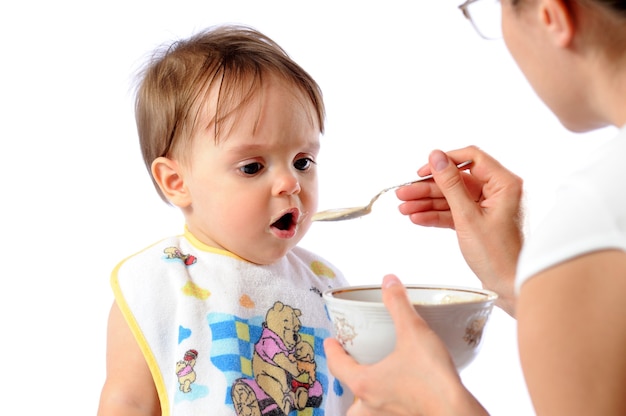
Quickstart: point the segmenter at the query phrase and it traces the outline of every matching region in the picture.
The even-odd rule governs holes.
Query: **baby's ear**
[[[154,179],[167,199],[173,204],[180,208],[188,207],[191,203],[191,199],[188,190],[185,185],[183,173],[181,167],[177,161],[164,157],[158,157],[151,163],[151,172]]]

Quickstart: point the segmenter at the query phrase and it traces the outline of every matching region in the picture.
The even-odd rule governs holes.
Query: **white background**
[[[614,134],[612,128],[583,136],[566,132],[534,94],[508,54],[502,41],[483,41],[457,9],[458,1],[294,1],[158,1],[154,0],[93,2],[39,1],[5,2],[0,11],[1,58],[0,65],[1,176],[2,182],[0,226],[3,261],[0,308],[2,376],[0,380],[0,413],[23,414],[95,414],[104,374],[106,318],[112,298],[108,275],[118,261],[160,238],[183,231],[182,215],[159,200],[140,159],[133,117],[132,82],[134,72],[155,47],[214,24],[230,22],[253,25],[280,43],[322,85],[328,110],[327,125],[320,162],[320,209],[364,204],[379,188],[412,179],[432,148],[451,149],[476,143],[525,179],[530,230],[547,206],[555,183],[591,149]],[[338,265],[353,284],[379,283],[384,273],[397,273],[405,282],[480,285],[460,257],[453,231],[419,228],[397,213],[395,196],[391,193],[381,198],[371,216],[342,223],[316,223],[301,244]],[[466,384],[493,415],[533,415],[517,358],[515,321],[497,309],[489,323],[480,357],[461,374]]]

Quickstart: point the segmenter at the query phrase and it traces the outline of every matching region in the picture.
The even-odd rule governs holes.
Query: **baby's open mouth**
[[[275,222],[272,225],[272,226],[281,230],[287,230],[291,228],[294,223],[294,217],[292,213],[287,213],[281,217]]]
[[[282,231],[286,231],[291,230],[296,226],[298,219],[298,210],[295,209],[285,212],[280,218],[270,225],[272,227]]]

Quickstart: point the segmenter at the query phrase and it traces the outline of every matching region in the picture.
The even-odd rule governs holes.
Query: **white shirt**
[[[541,271],[578,256],[595,251],[607,249],[626,250],[626,126],[623,126],[616,137],[597,150],[590,158],[590,162],[570,176],[557,190],[554,205],[535,230],[527,237],[518,262],[516,285],[518,292],[523,283]]]

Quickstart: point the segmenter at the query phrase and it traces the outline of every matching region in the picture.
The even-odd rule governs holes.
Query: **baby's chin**
[[[292,247],[279,254],[263,256],[255,255],[243,256],[239,256],[250,263],[262,266],[268,266],[276,263],[286,256],[293,247]]]
[[[264,247],[252,247],[251,249],[234,254],[251,263],[259,265],[270,265],[276,263],[286,256],[292,249],[298,245],[304,235],[299,233],[292,238],[287,240],[281,240],[281,244],[275,245],[269,249],[267,245]]]

